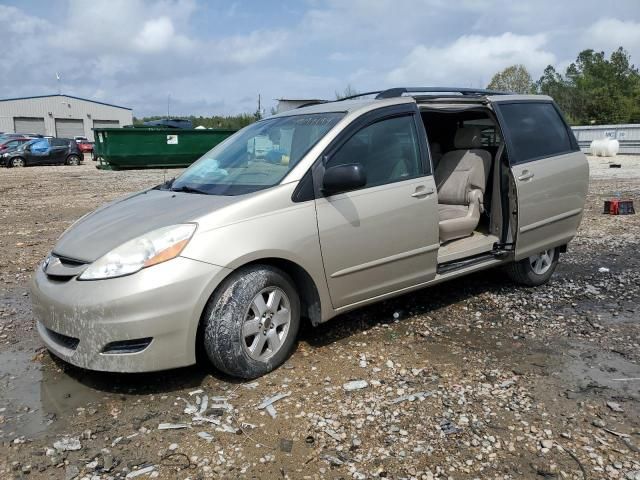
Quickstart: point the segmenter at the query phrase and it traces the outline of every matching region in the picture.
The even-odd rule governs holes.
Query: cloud
[[[158,18],[149,20],[144,23],[142,29],[134,39],[133,42],[137,49],[143,52],[160,52],[165,50],[174,42],[178,39],[175,34],[175,30],[171,19],[166,16],[163,16]]]
[[[284,47],[288,34],[283,31],[268,31],[260,30],[252,32],[248,35],[239,35],[224,39],[217,43],[211,45],[222,58],[242,65],[255,63],[267,58],[274,53]]]
[[[594,45],[592,48],[597,49],[614,50],[621,46],[630,51],[640,51],[640,22],[636,22],[631,20],[626,21],[613,18],[603,18],[593,24],[588,28],[583,36],[585,43],[590,43]]]
[[[547,64],[565,65],[574,60],[579,51],[588,48],[611,50],[621,45],[629,51],[635,64],[640,63],[640,11],[637,0],[616,0],[616,13],[602,19],[598,0],[538,0],[532,3],[506,0],[308,0],[300,2],[228,2],[224,5],[204,0],[63,0],[53,3],[42,0],[31,0],[30,5],[0,6],[0,63],[3,67],[0,98],[45,94],[57,91],[55,72],[61,72],[63,92],[133,107],[136,116],[164,113],[167,94],[171,93],[173,112],[183,114],[239,113],[255,111],[258,92],[269,109],[269,99],[291,96],[331,98],[349,84],[362,92],[402,84],[485,86],[494,73],[513,63],[524,63],[535,79]]]
[[[397,68],[390,71],[386,77],[387,83],[401,85],[419,85],[486,86],[493,74],[513,64],[524,64],[534,76],[543,70],[545,66],[555,62],[554,54],[544,49],[547,39],[546,34],[520,35],[508,32],[497,36],[463,35],[451,43],[442,47],[435,47],[420,44],[414,47]]]

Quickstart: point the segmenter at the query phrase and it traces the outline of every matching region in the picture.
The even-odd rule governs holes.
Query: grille
[[[45,265],[45,273],[49,279],[57,281],[67,281],[82,272],[86,264],[85,262],[80,261],[52,254],[49,258],[49,262]]]

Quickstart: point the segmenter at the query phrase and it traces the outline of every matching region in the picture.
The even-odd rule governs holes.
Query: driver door
[[[426,135],[414,104],[407,104],[366,114],[361,118],[358,127],[346,130],[324,157],[320,171],[335,165],[357,163],[363,164],[367,178],[367,184],[360,189],[325,197],[317,193],[316,206],[319,235],[325,272],[333,306],[338,309],[427,282],[435,277],[439,244],[437,199],[436,188],[427,156]],[[317,179],[322,175],[315,173],[316,192],[321,189]]]

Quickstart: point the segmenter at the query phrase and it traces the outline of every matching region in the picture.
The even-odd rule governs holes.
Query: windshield
[[[258,191],[278,184],[311,148],[343,117],[344,113],[330,113],[299,115],[268,119],[249,125],[207,153],[184,172],[171,184],[171,189],[175,191],[221,195],[239,195]]]

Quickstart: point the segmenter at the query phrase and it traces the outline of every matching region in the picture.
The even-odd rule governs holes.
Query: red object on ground
[[[635,214],[635,212],[632,200],[627,200],[613,199],[611,200],[606,200],[604,203],[604,209],[603,213],[613,215],[620,215]]]

